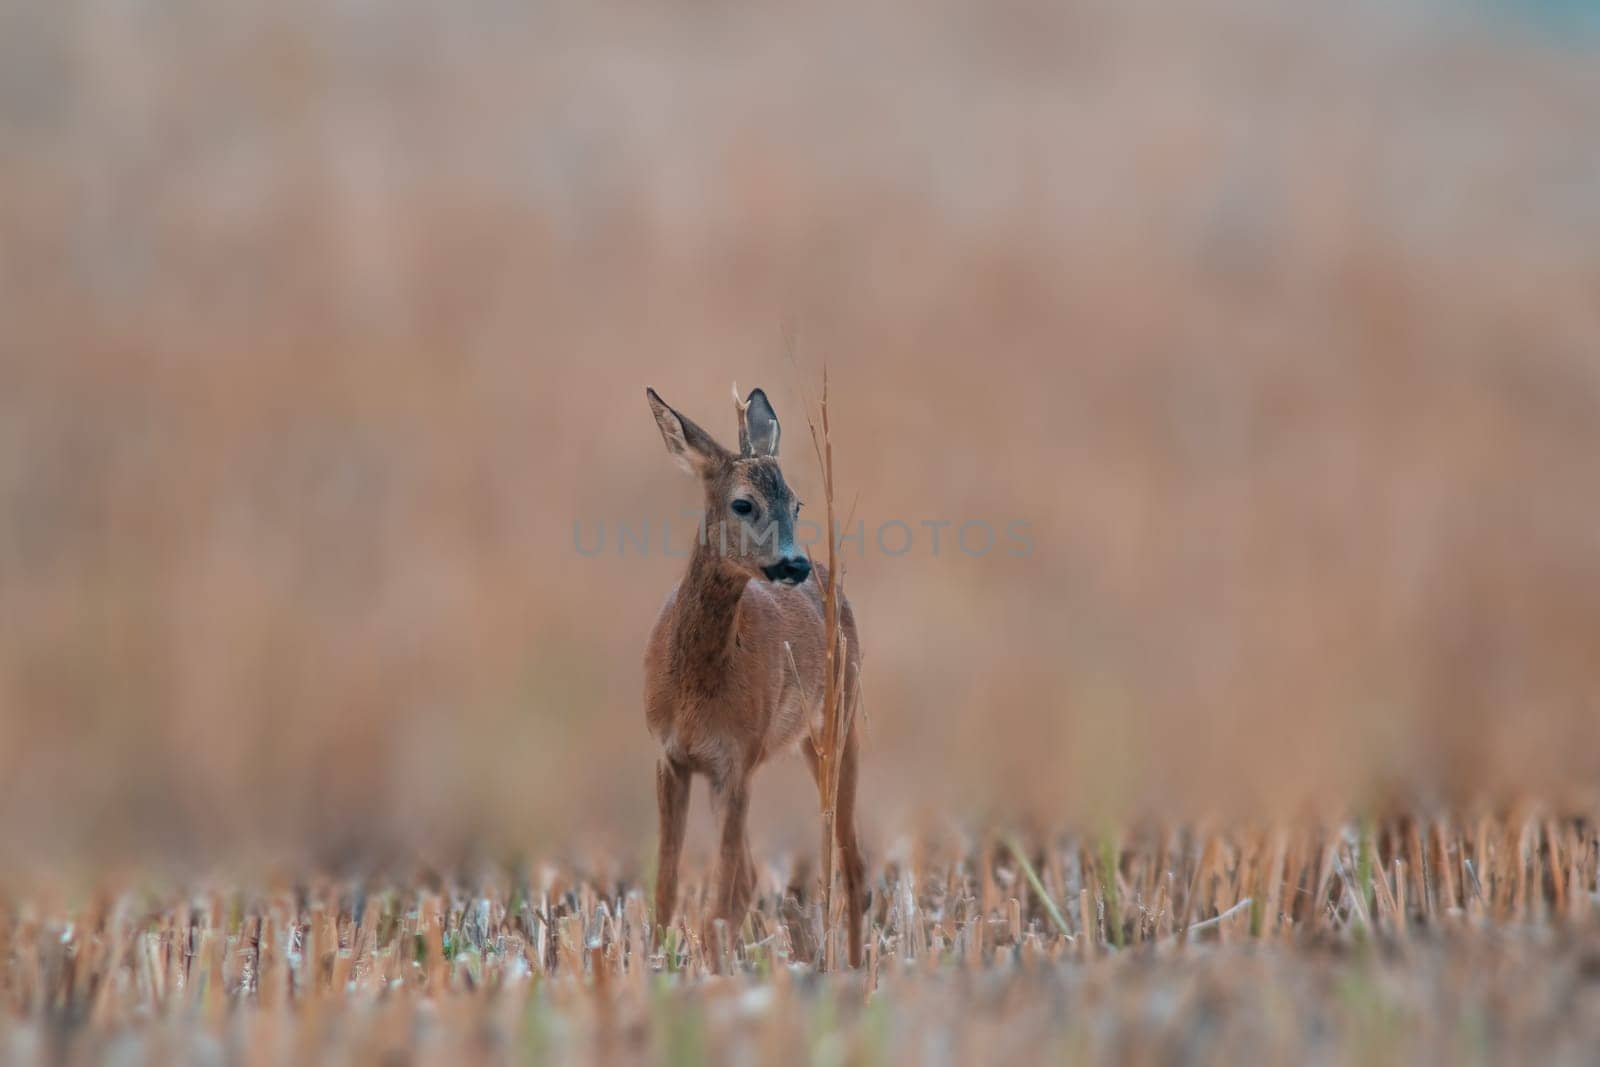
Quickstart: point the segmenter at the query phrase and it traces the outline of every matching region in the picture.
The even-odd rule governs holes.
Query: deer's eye
[[[736,515],[745,516],[751,515],[755,509],[751,501],[744,499],[736,499],[731,504],[731,509]]]

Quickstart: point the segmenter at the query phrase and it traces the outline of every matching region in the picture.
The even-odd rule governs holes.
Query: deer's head
[[[653,389],[647,389],[647,398],[668,450],[684,470],[699,477],[705,490],[705,535],[708,548],[725,563],[750,575],[794,586],[806,580],[812,571],[809,559],[795,541],[795,524],[800,505],[784,480],[777,458],[781,425],[763,391],[757,387],[742,401],[734,393],[739,422],[740,451],[736,454],[722,447],[709,433],[665,403]]]

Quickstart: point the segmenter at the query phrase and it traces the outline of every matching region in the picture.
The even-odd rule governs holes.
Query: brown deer
[[[660,844],[655,907],[657,937],[668,928],[676,905],[677,875],[693,773],[708,777],[720,828],[713,917],[725,920],[731,933],[741,929],[755,886],[755,869],[745,832],[752,773],[770,757],[798,745],[816,777],[819,763],[808,737],[822,715],[826,647],[822,590],[827,569],[813,565],[794,540],[799,506],[777,464],[780,424],[763,391],[755,388],[738,408],[740,451],[734,454],[647,388],[647,398],[670,455],[703,483],[705,518],[685,576],[668,597],[649,638],[644,661],[646,722],[661,748],[657,769]],[[864,867],[857,839],[854,813],[858,764],[856,732],[850,731],[840,754],[835,823],[848,910],[848,948],[851,967],[860,964]],[[852,707],[859,684],[859,641],[851,608],[841,605],[841,631],[846,642],[844,708]]]

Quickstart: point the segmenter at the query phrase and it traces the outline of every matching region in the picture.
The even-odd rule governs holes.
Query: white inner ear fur
[[[686,451],[679,451],[676,447],[668,449],[677,466],[686,473],[698,477],[700,472]]]
[[[670,455],[681,469],[692,475],[699,474],[689,447],[681,424],[675,415],[669,411],[655,412],[658,426]]]

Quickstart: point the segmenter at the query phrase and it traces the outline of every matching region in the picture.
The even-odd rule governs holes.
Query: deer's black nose
[[[798,584],[805,581],[811,573],[811,562],[804,556],[794,556],[781,559],[776,563],[763,568],[763,572],[769,580],[791,584]]]

